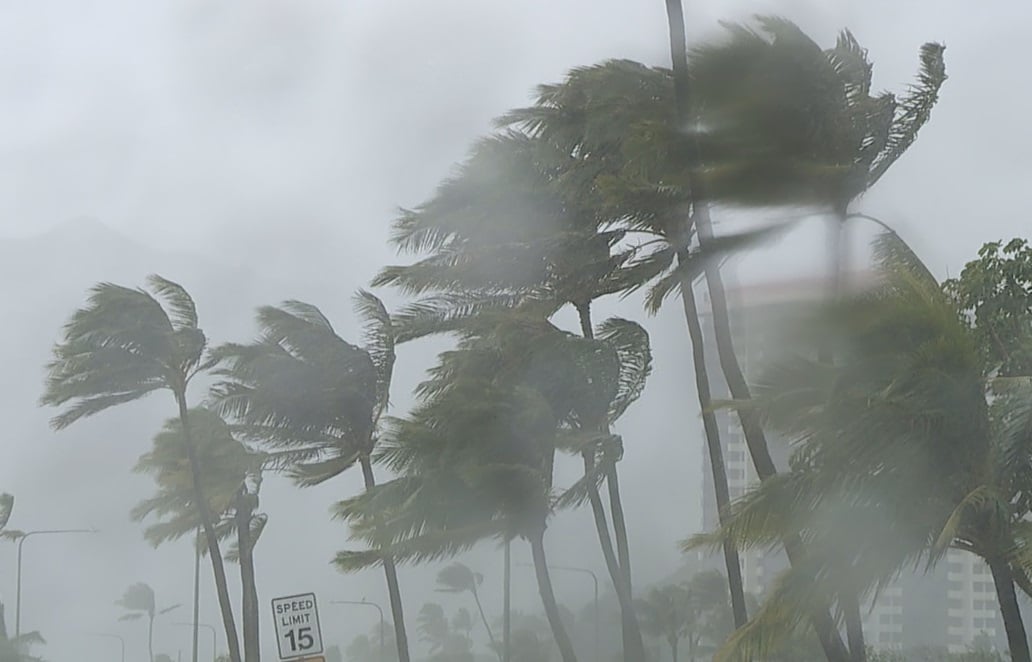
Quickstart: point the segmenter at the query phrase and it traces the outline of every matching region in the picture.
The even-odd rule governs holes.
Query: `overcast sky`
[[[53,640],[45,652],[50,659],[101,660],[111,649],[80,634],[92,630],[126,632],[136,660],[142,658],[142,629],[118,624],[112,602],[131,581],[148,581],[165,603],[189,602],[190,558],[184,544],[151,552],[125,513],[148,491],[148,480],[127,472],[169,409],[160,400],[56,436],[45,429],[46,412],[34,411],[46,348],[86,287],[101,278],[139,279],[155,270],[188,284],[221,325],[208,331],[220,341],[247,337],[253,306],[298,296],[326,306],[349,334],[347,295],[395,257],[385,242],[394,208],[422,201],[496,115],[528,102],[534,85],[558,80],[567,69],[617,56],[667,65],[666,17],[661,0],[382,0],[44,1],[4,4],[0,19],[0,251],[6,258],[4,296],[16,306],[5,322],[7,364],[28,367],[2,379],[13,427],[0,460],[0,487],[19,499],[11,525],[23,529],[89,525],[105,529],[85,543],[37,539],[27,543],[24,623]],[[777,13],[792,19],[824,45],[847,26],[871,52],[877,87],[902,91],[917,68],[917,49],[924,40],[944,41],[949,77],[929,127],[859,207],[894,224],[939,275],[955,274],[983,242],[1028,233],[1026,203],[1032,139],[1025,44],[1032,6],[1017,0],[996,0],[975,6],[961,1],[709,0],[685,5],[691,40],[714,36],[718,19],[746,19],[753,13]],[[655,381],[620,432],[645,438],[624,459],[625,492],[633,528],[637,582],[656,582],[678,566],[676,543],[698,523],[700,453],[693,399],[677,311],[667,311],[651,324],[659,365]],[[321,599],[386,599],[379,573],[340,576],[326,562],[346,539],[346,530],[326,518],[329,503],[357,487],[357,480],[301,493],[273,479],[263,499],[272,523],[259,549],[263,603],[281,593],[319,590]],[[744,278],[777,276],[816,267],[814,233],[806,231],[740,266]],[[602,571],[586,512],[561,517],[570,534],[549,543],[555,563],[581,563]],[[403,405],[433,349],[407,347],[396,399]],[[403,572],[410,620],[428,594],[433,573]],[[14,554],[0,546],[0,587],[13,625]],[[323,618],[341,619],[341,643],[373,623],[367,614],[333,611]],[[566,576],[558,587],[572,604],[588,599],[590,586]],[[158,651],[188,650],[186,632],[160,630]],[[529,581],[516,598],[525,608],[537,608]],[[209,590],[204,619],[218,624]],[[267,656],[274,655],[268,619],[263,637]],[[489,549],[469,560],[482,566],[493,560]],[[66,238],[31,239],[60,227]],[[67,238],[72,220],[84,229],[81,237]],[[119,438],[125,424],[143,438]],[[109,234],[84,219],[94,219],[126,239]],[[92,448],[83,441],[100,436],[108,441]],[[673,485],[659,494],[649,489],[652,484]]]

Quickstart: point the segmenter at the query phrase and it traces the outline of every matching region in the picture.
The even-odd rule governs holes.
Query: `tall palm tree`
[[[877,592],[906,565],[922,560],[933,565],[952,547],[977,554],[986,561],[993,576],[1013,660],[1029,660],[1029,650],[1014,587],[1029,591],[1029,502],[1022,496],[1029,487],[1031,392],[1026,379],[999,381],[986,371],[976,334],[966,327],[955,306],[921,262],[894,235],[886,235],[877,247],[886,285],[865,298],[830,306],[816,335],[835,338],[838,361],[833,365],[799,356],[775,362],[766,372],[750,407],[796,444],[791,471],[765,483],[735,506],[731,522],[721,533],[747,545],[764,545],[792,530],[812,541],[805,568],[793,566],[781,579],[750,626],[736,633],[718,659],[759,654],[772,643],[771,635],[791,631],[798,621],[798,605],[855,590]],[[848,521],[840,515],[848,507]]]
[[[487,619],[479,596],[478,587],[483,581],[483,575],[472,571],[469,567],[461,563],[456,562],[439,571],[437,577],[437,590],[450,593],[469,593],[474,600],[489,640],[491,648],[500,654],[500,650],[496,643],[493,632]]]
[[[258,309],[259,339],[252,344],[227,344],[212,351],[222,380],[212,389],[212,399],[217,410],[238,422],[241,434],[275,453],[277,467],[286,470],[301,487],[320,484],[359,464],[367,490],[376,486],[372,458],[380,434],[381,420],[387,410],[395,356],[395,329],[380,299],[363,290],[355,296],[356,309],[366,325],[364,348],[344,341],[317,307],[293,300],[276,307],[268,306]],[[396,566],[388,553],[377,561],[384,567],[400,661],[409,662],[408,643]]]
[[[148,280],[149,291],[102,282],[92,288],[86,305],[75,312],[63,328],[62,340],[54,347],[41,404],[64,408],[50,423],[56,429],[62,429],[81,419],[138,399],[158,390],[171,391],[176,404],[190,469],[192,486],[213,571],[231,662],[241,662],[240,647],[213,515],[199,480],[201,469],[190,433],[187,392],[192,379],[210,367],[204,356],[207,340],[199,326],[195,302],[181,285],[153,274]]]
[[[254,561],[254,547],[268,518],[256,511],[262,466],[271,460],[268,455],[250,450],[234,437],[228,425],[214,412],[200,407],[189,410],[192,437],[202,469],[199,479],[209,503],[209,511],[217,517],[215,531],[221,541],[236,535],[236,541],[224,555],[227,560],[240,563],[242,594],[242,618],[245,661],[256,662],[260,659],[259,616]],[[135,522],[156,516],[160,520],[146,528],[144,537],[155,546],[193,534],[199,525],[199,516],[190,485],[189,461],[186,456],[181,424],[178,419],[170,419],[155,438],[152,450],[140,457],[134,471],[152,474],[159,492],[135,506],[130,513]]]
[[[547,317],[569,304],[577,311],[582,336],[591,340],[596,332],[591,312],[594,301],[625,288],[625,265],[632,252],[617,246],[626,233],[599,226],[591,200],[571,197],[555,176],[555,154],[545,159],[540,141],[512,132],[480,140],[456,176],[444,182],[431,200],[401,216],[395,223],[394,243],[401,249],[429,254],[412,265],[385,267],[373,283],[393,285],[423,297],[399,313],[400,338],[411,339],[430,333],[455,331],[468,319],[484,310],[535,306]],[[628,539],[617,470],[618,453],[601,454],[587,446],[581,451],[585,475],[603,477],[609,497],[612,531],[596,480],[587,484],[587,493],[603,555],[620,601],[627,659],[641,659],[645,652],[633,607]],[[608,437],[613,420],[598,416],[580,422],[580,428]]]
[[[178,604],[163,608],[159,610],[156,605],[155,594],[152,588],[144,583],[136,583],[129,586],[121,598],[115,603],[128,611],[119,620],[126,621],[146,618],[148,625],[148,645],[149,659],[154,662],[153,640],[154,622],[157,616],[165,614],[179,607]]]
[[[398,478],[339,505],[339,513],[352,523],[353,536],[371,543],[386,539],[398,561],[423,562],[449,558],[488,538],[523,537],[530,545],[543,606],[564,662],[572,662],[576,658],[556,601],[547,564],[544,536],[551,510],[586,499],[587,485],[598,477],[585,477],[559,495],[553,495],[552,470],[556,451],[601,442],[566,424],[612,405],[620,358],[618,351],[601,340],[587,340],[559,330],[536,314],[481,314],[464,325],[458,349],[441,353],[439,363],[417,391],[423,401],[408,417],[393,422],[379,455]],[[377,563],[376,550],[342,553],[340,563],[355,569]],[[388,523],[382,530],[375,527],[378,520]]]

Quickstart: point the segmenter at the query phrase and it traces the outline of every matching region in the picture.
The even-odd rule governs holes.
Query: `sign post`
[[[272,600],[272,605],[280,660],[315,662],[322,660],[323,648],[315,593],[306,593],[297,595],[287,596]]]

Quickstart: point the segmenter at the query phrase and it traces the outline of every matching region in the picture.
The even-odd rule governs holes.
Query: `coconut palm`
[[[252,451],[234,438],[228,425],[214,412],[199,407],[189,410],[192,437],[202,469],[200,480],[204,493],[209,501],[209,511],[218,517],[215,528],[219,540],[227,540],[235,534],[236,541],[225,554],[225,559],[240,563],[242,594],[242,616],[245,661],[259,660],[259,616],[254,565],[254,547],[267,521],[266,515],[256,512],[263,465],[271,459],[265,454]],[[193,534],[199,525],[199,516],[190,486],[189,460],[186,456],[181,425],[178,419],[170,419],[155,438],[152,450],[140,457],[134,471],[152,474],[158,487],[157,494],[137,504],[130,513],[135,522],[155,517],[160,520],[146,528],[144,537],[155,546]]]
[[[483,575],[472,571],[469,567],[461,563],[456,562],[439,571],[436,579],[438,591],[453,593],[469,593],[474,600],[489,640],[492,649],[500,652],[482,606],[479,595],[478,588],[483,581]]]
[[[590,310],[597,299],[625,288],[626,264],[633,252],[617,246],[626,233],[599,226],[589,200],[571,198],[555,176],[554,155],[544,158],[542,141],[511,131],[479,141],[457,175],[441,184],[433,198],[414,210],[406,211],[395,223],[394,243],[403,250],[430,254],[411,265],[386,267],[373,283],[393,285],[422,298],[399,312],[400,337],[409,340],[429,333],[456,331],[470,318],[485,310],[534,307],[547,318],[568,304],[577,311],[582,336],[592,339],[597,331]],[[630,554],[617,470],[618,454],[601,455],[586,446],[581,453],[586,477],[603,476],[609,498],[612,528],[595,480],[587,483],[587,493],[602,551],[621,603],[625,644],[630,659],[640,659],[644,654],[631,596]],[[599,415],[578,424],[586,432],[606,436],[614,419]],[[650,368],[647,363],[641,366],[644,377]]]
[[[778,636],[798,626],[798,606],[813,600],[839,599],[850,591],[877,592],[906,565],[923,561],[934,565],[951,546],[984,558],[993,575],[1012,660],[1029,660],[1028,646],[1014,587],[1030,590],[1028,504],[1032,388],[1026,379],[1000,381],[987,374],[977,339],[921,262],[891,234],[882,239],[877,251],[885,279],[885,286],[858,300],[829,306],[822,327],[813,332],[837,339],[835,365],[797,356],[773,363],[757,387],[753,406],[766,422],[795,443],[791,471],[763,484],[734,507],[733,516],[721,535],[734,537],[740,544],[766,545],[792,530],[811,540],[805,562],[786,571],[751,624],[735,634],[717,659],[733,659],[761,654]]]
[[[465,323],[458,349],[442,353],[428,380],[416,390],[423,402],[407,417],[393,422],[379,455],[398,478],[341,504],[338,512],[352,523],[353,536],[374,543],[386,539],[398,561],[425,562],[447,558],[464,551],[484,539],[522,537],[530,543],[542,603],[564,662],[576,659],[551,584],[544,543],[547,519],[553,508],[586,500],[587,484],[598,477],[585,477],[557,496],[552,495],[552,469],[555,453],[562,448],[578,451],[586,445],[614,443],[618,440],[587,435],[569,424],[611,407],[616,400],[621,359],[617,350],[603,341],[584,339],[561,331],[537,315],[508,313],[495,315],[483,314]],[[378,562],[376,550],[342,553],[340,562],[356,570]],[[372,525],[378,520],[388,523],[382,530]]]
[[[238,422],[241,434],[274,454],[276,466],[288,472],[301,487],[320,484],[359,464],[367,490],[376,485],[372,455],[379,438],[381,419],[387,410],[395,355],[395,332],[391,319],[381,301],[369,292],[361,291],[355,297],[356,308],[365,325],[365,345],[361,348],[342,339],[317,307],[298,301],[288,301],[278,307],[268,306],[258,309],[259,339],[251,344],[227,344],[212,351],[222,380],[212,390],[213,405],[223,414]],[[410,661],[400,590],[394,561],[387,554],[380,559],[386,577],[400,661]]]
[[[61,341],[54,347],[41,403],[63,409],[50,423],[56,429],[62,429],[81,419],[138,399],[159,390],[171,391],[177,407],[188,459],[194,500],[200,511],[200,519],[213,571],[219,604],[232,662],[241,662],[240,649],[215,522],[199,479],[201,470],[190,434],[187,391],[192,379],[210,367],[204,356],[207,340],[199,326],[195,303],[182,286],[156,275],[148,277],[148,289],[136,289],[103,282],[92,288],[86,305],[75,312],[64,327]]]
[[[163,615],[179,607],[178,604],[165,607],[159,610],[156,605],[155,594],[152,588],[144,583],[136,583],[129,586],[121,598],[115,603],[128,611],[119,620],[125,621],[136,620],[146,618],[148,625],[148,643],[149,659],[154,662],[153,639],[154,622],[157,616]]]

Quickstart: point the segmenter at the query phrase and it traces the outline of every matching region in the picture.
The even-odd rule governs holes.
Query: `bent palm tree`
[[[136,620],[146,617],[148,625],[148,645],[149,659],[154,662],[155,658],[153,650],[153,638],[154,622],[156,617],[168,613],[181,605],[174,605],[157,610],[154,590],[146,583],[136,583],[128,587],[122,597],[115,603],[129,612],[118,619],[123,621]]]
[[[491,628],[488,622],[481,603],[478,590],[479,585],[483,582],[483,575],[474,572],[466,565],[459,563],[454,563],[440,570],[437,576],[438,591],[453,593],[468,592],[473,598],[489,639],[491,649],[501,653],[497,645]]]
[[[554,498],[551,477],[555,453],[562,448],[579,451],[581,446],[609,443],[594,433],[589,437],[567,424],[611,403],[603,397],[618,370],[618,352],[599,340],[588,340],[564,333],[537,316],[508,313],[501,315],[483,314],[466,323],[458,349],[442,353],[438,364],[417,391],[423,402],[406,418],[392,422],[379,456],[398,477],[338,506],[340,515],[351,522],[353,535],[375,546],[385,540],[398,561],[424,562],[446,558],[466,550],[485,538],[507,539],[518,535],[530,543],[542,603],[564,662],[576,659],[551,583],[544,543],[547,520],[553,508],[586,499],[587,485],[598,476],[587,476]],[[354,570],[377,563],[376,550],[341,553],[339,563]]]
[[[47,366],[48,375],[41,404],[64,408],[51,422],[53,428],[62,429],[81,419],[138,399],[158,390],[170,390],[176,403],[189,465],[194,500],[198,507],[214,578],[231,661],[241,662],[240,647],[213,516],[199,479],[201,469],[190,433],[187,392],[191,379],[211,366],[203,359],[207,340],[199,325],[194,301],[182,286],[153,274],[147,279],[150,291],[101,282],[92,289],[86,306],[76,311],[64,327],[62,340],[53,349],[54,358]]]
[[[274,453],[274,465],[287,471],[301,487],[320,484],[359,464],[367,490],[376,486],[372,455],[379,438],[381,419],[387,410],[395,355],[395,329],[380,299],[363,290],[355,296],[356,307],[366,326],[365,347],[355,346],[338,336],[330,322],[315,306],[293,300],[278,307],[266,306],[257,311],[261,337],[252,344],[227,344],[212,351],[223,380],[211,390],[217,410],[239,422],[240,433]],[[387,552],[378,559],[385,571],[400,661],[410,661],[402,603],[395,564]]]
[[[768,369],[750,405],[774,428],[795,442],[791,471],[761,485],[733,508],[733,518],[721,533],[747,545],[765,545],[792,530],[812,541],[805,564],[787,570],[750,626],[736,633],[718,659],[759,655],[773,643],[772,634],[790,632],[798,623],[798,606],[812,600],[835,598],[859,588],[861,593],[879,590],[909,562],[937,563],[951,546],[985,558],[994,579],[1013,660],[1029,660],[1029,650],[1014,587],[1030,590],[1028,504],[1024,498],[1032,446],[1032,393],[1026,379],[1001,383],[989,380],[975,334],[965,327],[956,309],[924,266],[895,237],[887,235],[878,248],[886,285],[866,298],[829,306],[818,334],[834,338],[839,359],[835,365],[798,357],[777,362]],[[849,508],[848,522],[840,515]]]
[[[227,539],[235,532],[238,540],[225,554],[226,560],[240,562],[242,593],[242,613],[245,660],[258,662],[259,644],[257,594],[253,560],[254,547],[267,519],[263,513],[255,513],[262,466],[270,459],[264,454],[251,451],[234,438],[228,425],[215,413],[200,407],[189,411],[192,437],[202,471],[199,478],[209,503],[209,510],[217,519],[214,530],[221,541]],[[130,513],[134,522],[157,516],[160,520],[145,529],[145,538],[155,546],[193,534],[199,525],[200,517],[190,487],[189,461],[186,456],[181,424],[172,418],[155,438],[152,450],[139,458],[135,471],[152,474],[158,487],[157,494],[137,504]]]
[[[398,317],[402,338],[410,339],[431,333],[459,331],[473,316],[486,311],[535,308],[546,318],[568,304],[577,311],[582,335],[591,340],[596,332],[590,311],[595,300],[626,288],[626,264],[633,252],[618,245],[626,233],[600,226],[591,198],[576,198],[556,179],[555,154],[545,156],[542,141],[511,132],[479,141],[457,175],[442,184],[432,199],[396,220],[394,243],[402,249],[430,253],[414,264],[384,268],[374,282],[393,285],[424,297],[402,310]],[[600,477],[585,484],[601,548],[621,605],[625,653],[628,659],[639,660],[645,655],[632,598],[629,545],[617,471],[618,453],[602,454],[589,445],[581,450],[585,477]],[[598,413],[592,420],[579,420],[579,426],[594,435],[606,437],[613,420]],[[599,489],[603,478],[607,488],[612,519],[612,532]]]

